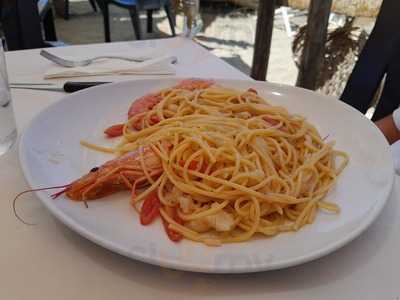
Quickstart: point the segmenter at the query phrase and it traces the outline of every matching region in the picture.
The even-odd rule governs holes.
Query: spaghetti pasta
[[[188,239],[214,246],[226,243],[247,241],[255,235],[273,236],[285,231],[296,231],[308,224],[313,223],[320,209],[336,213],[340,212],[340,207],[324,199],[348,161],[348,154],[334,149],[334,142],[325,142],[315,127],[302,116],[290,114],[285,108],[269,104],[253,90],[240,91],[211,84],[187,89],[178,86],[165,89],[156,94],[158,102],[148,109],[130,117],[124,125],[122,140],[112,151],[121,157],[136,151],[142,176],[139,183],[124,173],[122,183],[132,190],[132,202],[135,206],[155,191],[160,203],[160,213],[168,229]],[[152,155],[157,158],[159,172],[154,173],[154,166],[148,163],[146,154],[142,149],[150,149]],[[83,143],[97,150],[111,152],[108,148],[96,147]],[[138,190],[142,182],[146,182],[145,186]]]

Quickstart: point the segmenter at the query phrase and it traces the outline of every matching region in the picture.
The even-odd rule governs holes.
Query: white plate
[[[36,193],[44,204],[59,220],[86,238],[108,249],[137,260],[161,266],[190,271],[216,273],[231,273],[252,272],[282,268],[310,261],[332,252],[355,238],[371,224],[382,209],[390,192],[394,176],[393,165],[388,144],[375,126],[359,112],[337,100],[305,90],[262,82],[217,80],[222,85],[239,89],[255,88],[272,103],[284,106],[291,112],[304,115],[317,127],[323,137],[329,134],[329,138],[337,141],[336,148],[346,151],[350,157],[350,163],[340,177],[336,187],[329,195],[329,199],[339,204],[343,211],[338,216],[320,212],[314,224],[305,227],[297,233],[285,233],[273,238],[256,239],[245,243],[223,245],[219,247],[209,247],[185,240],[177,244],[169,241],[160,222],[147,226],[141,226],[137,215],[129,205],[129,193],[120,193],[101,200],[90,202],[88,210],[80,203],[73,202],[63,197],[53,200],[48,196],[54,191]],[[85,149],[79,143],[80,138],[104,144],[110,142],[102,137],[102,130],[109,125],[125,119],[127,110],[132,100],[146,93],[176,84],[180,79],[130,81],[101,86],[69,95],[40,113],[25,132],[20,142],[20,162],[31,188],[67,184],[112,157]]]

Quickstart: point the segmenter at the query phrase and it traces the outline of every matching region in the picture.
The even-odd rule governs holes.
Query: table
[[[382,299],[393,300],[400,299],[400,271],[398,257],[400,246],[400,207],[398,199],[400,195],[400,179],[396,177],[393,192],[381,215],[371,227],[353,242],[332,254],[307,264],[278,271],[238,275],[210,275],[168,270],[128,259],[95,245],[71,231],[52,217],[32,193],[19,201],[18,210],[27,221],[37,222],[38,226],[27,226],[16,220],[12,213],[11,202],[15,194],[28,188],[18,163],[17,146],[10,152],[0,158],[0,235],[5,240],[1,243],[0,258],[0,299],[58,299],[97,299],[202,299],[206,297],[212,299],[270,299],[279,300],[294,299],[298,300],[321,299]],[[92,53],[108,47],[118,49],[148,45],[160,46],[175,52],[178,58],[177,76],[221,77],[237,79],[249,78],[191,41],[179,38],[161,40],[79,46],[57,49],[61,51],[88,51]],[[12,94],[19,131],[23,130],[34,116],[48,105],[63,97],[62,93],[14,90]],[[39,81],[49,63],[38,56],[38,49],[7,53],[10,81]],[[133,77],[112,77],[113,80],[129,79]],[[96,78],[91,80],[110,80],[110,77]]]

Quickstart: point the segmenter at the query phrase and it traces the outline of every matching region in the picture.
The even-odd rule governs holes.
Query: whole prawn
[[[64,193],[71,200],[84,202],[101,198],[122,190],[131,190],[131,203],[135,206],[136,188],[151,184],[147,178],[156,179],[163,173],[161,158],[154,152],[150,146],[146,146],[134,151],[130,152],[122,156],[109,161],[99,167],[93,168],[90,172],[68,185],[61,191],[53,195],[55,199]],[[151,224],[156,218],[160,216],[160,210],[163,206],[160,201],[156,192],[151,192],[144,200],[140,210],[140,223],[143,225]],[[168,224],[163,218],[163,224],[166,232],[171,241],[176,242],[182,240],[182,235],[170,229]],[[174,208],[167,208],[166,211],[176,222],[182,223]],[[147,174],[143,168],[144,164]]]
[[[150,184],[149,179],[155,180],[163,174],[162,161],[156,152],[149,146],[144,146],[138,149],[111,160],[98,167],[94,167],[87,174],[67,185],[60,187],[62,190],[52,195],[53,200],[54,199],[64,194],[71,200],[84,202],[105,197],[114,193],[125,190],[131,190],[132,203],[135,203],[136,192],[136,188],[143,187]],[[160,214],[159,212],[162,206],[156,192],[151,192],[144,200],[140,212],[140,221],[142,225],[147,225],[153,222]],[[133,102],[128,111],[128,119],[150,110],[162,100],[161,93],[149,94],[142,97]],[[182,81],[177,85],[174,88],[192,91],[198,89],[204,89],[214,84],[213,80],[190,79]],[[104,132],[108,137],[117,137],[122,135],[123,128],[124,124],[116,124],[106,129]],[[182,239],[182,235],[170,229],[168,223],[163,218],[163,224],[167,234],[170,239],[175,242]],[[179,224],[183,221],[177,216],[176,209],[169,207],[165,207],[165,210],[172,219]],[[15,200],[28,190],[17,195],[14,201],[14,213],[15,211]],[[140,126],[133,126],[137,130],[141,130]],[[45,188],[36,190],[52,189],[50,188]],[[22,222],[26,223],[16,215]],[[167,143],[164,147],[168,148]]]
[[[83,176],[66,187],[64,191],[67,197],[76,201],[84,201],[98,199],[122,190],[131,190],[135,184],[146,185],[146,175],[141,162],[141,158],[150,177],[157,178],[162,172],[162,165],[161,160],[153,150],[148,145],[135,151],[129,152],[122,156],[109,161],[99,167],[95,167],[87,174]]]

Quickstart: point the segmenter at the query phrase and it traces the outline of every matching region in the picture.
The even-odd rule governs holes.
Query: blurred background
[[[336,96],[340,95],[358,57],[374,25],[382,0],[333,0],[329,17],[328,35],[325,45],[325,62],[317,82],[316,89],[323,93]],[[193,39],[216,55],[246,74],[250,74],[252,65],[256,30],[258,0],[208,0],[201,1],[199,10],[203,25],[199,33]],[[269,63],[266,80],[295,86],[298,73],[298,66],[305,36],[304,27],[307,23],[310,0],[285,0],[276,1]],[[104,42],[103,18],[102,11],[99,7],[99,1],[79,0],[40,0],[38,4],[43,27],[46,23],[43,10],[51,11],[58,45],[72,45]],[[112,42],[137,40],[132,24],[130,12],[123,7],[109,5],[110,34]],[[152,33],[145,30],[149,17],[145,10],[138,12],[142,35],[140,39],[171,38],[171,29],[166,12],[161,4],[160,9],[154,9],[152,17]],[[175,31],[177,35],[182,33],[184,14],[177,0],[171,2],[173,17],[176,21]],[[3,11],[3,16],[10,12]],[[6,2],[14,0],[2,0]]]

